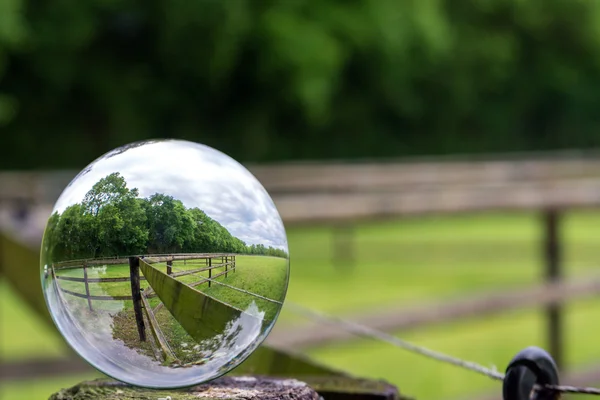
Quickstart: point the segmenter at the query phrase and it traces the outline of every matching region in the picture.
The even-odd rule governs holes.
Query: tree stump
[[[259,377],[223,377],[202,385],[180,390],[154,390],[134,387],[117,381],[100,379],[93,381],[83,382],[71,388],[62,390],[51,396],[49,400],[86,400],[90,399],[105,400],[194,400],[202,399],[206,400],[227,399],[252,400],[256,399],[275,400],[319,400],[319,394],[305,383],[294,379],[278,379]]]
[[[345,377],[306,377],[303,381],[296,379],[276,378],[256,376],[232,376],[217,379],[205,384],[181,390],[154,390],[134,387],[117,381],[102,379],[91,381],[83,382],[71,388],[62,390],[51,396],[49,400],[88,400],[92,399],[103,400],[180,400],[202,399],[207,400],[280,400],[346,400],[404,400],[409,399],[400,395],[396,387],[385,382]]]

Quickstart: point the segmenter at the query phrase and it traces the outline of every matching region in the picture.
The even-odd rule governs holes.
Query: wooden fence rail
[[[561,220],[564,213],[577,208],[600,208],[600,158],[596,153],[587,156],[567,154],[529,155],[490,160],[461,160],[371,163],[302,163],[267,166],[249,166],[250,171],[260,180],[271,195],[285,224],[328,224],[337,227],[334,254],[339,267],[352,265],[353,231],[353,223],[360,220],[413,216],[437,213],[449,214],[496,210],[534,211],[540,213],[540,232],[543,238],[540,250],[546,266],[539,276],[545,283],[553,284],[562,280]],[[52,204],[75,174],[25,173],[0,173],[0,204]],[[578,296],[560,298],[536,297],[531,305],[543,306],[547,313],[549,350],[559,364],[563,364],[561,302]],[[321,329],[306,333],[308,337],[321,335]],[[173,255],[160,255],[163,262]],[[444,320],[444,316],[437,315],[437,319]]]
[[[229,272],[235,272],[236,266],[236,255],[228,253],[196,253],[194,254],[179,254],[175,256],[170,256],[162,255],[158,257],[152,256],[142,256],[146,262],[153,263],[158,263],[162,260],[166,260],[166,273],[174,278],[193,274],[208,271],[209,276],[189,285],[194,286],[198,286],[204,283],[208,283],[209,288],[211,285],[211,280],[224,275],[226,279]],[[52,267],[54,277],[59,280],[84,283],[85,287],[85,293],[80,293],[57,286],[63,293],[77,297],[87,299],[89,309],[93,311],[92,300],[103,301],[108,301],[113,300],[117,301],[130,300],[136,300],[131,295],[119,295],[115,296],[105,295],[92,295],[89,287],[89,283],[108,283],[131,282],[134,286],[131,276],[127,277],[95,278],[89,278],[87,271],[89,265],[98,265],[94,259],[90,260],[80,260],[78,265],[71,265],[72,260],[67,267],[57,268]],[[208,266],[191,270],[186,270],[174,273],[172,271],[172,264],[174,260],[204,260]],[[66,276],[62,276],[55,273],[56,270],[82,268],[84,278]],[[145,293],[145,298],[148,299],[158,297],[150,287]],[[220,272],[216,275],[212,275],[212,270],[224,267],[224,271]],[[137,275],[136,280],[145,282],[146,278],[142,275]],[[119,259],[113,264],[124,264],[125,259]],[[215,264],[211,263],[213,259],[220,259],[221,262]],[[129,257],[127,264],[131,261]]]
[[[415,329],[471,318],[481,317],[523,309],[539,308],[595,297],[600,293],[600,274],[594,274],[571,280],[565,280],[529,285],[518,289],[489,292],[451,299],[422,303],[415,306],[374,310],[368,314],[352,319],[357,323],[388,332]],[[267,339],[268,344],[282,348],[308,348],[312,346],[320,346],[353,338],[353,334],[344,331],[335,326],[328,326],[321,323],[307,323],[290,329],[274,330]]]
[[[182,254],[164,255],[158,255],[154,254],[148,255],[134,255],[145,259],[149,262],[154,263],[158,263],[182,260],[202,260],[220,257],[228,257],[235,256],[235,253],[180,253]],[[55,269],[80,268],[85,262],[87,266],[118,265],[128,265],[130,255],[126,257],[116,257],[100,258],[69,260],[53,263]]]

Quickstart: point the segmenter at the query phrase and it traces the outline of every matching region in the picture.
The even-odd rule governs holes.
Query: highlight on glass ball
[[[131,385],[154,388],[180,388],[202,383],[229,372],[249,356],[264,340],[274,325],[285,297],[289,276],[288,246],[284,226],[272,200],[258,180],[240,164],[225,154],[204,145],[180,140],[155,140],[135,143],[115,149],[90,164],[67,186],[56,203],[44,233],[41,262],[42,285],[49,310],[58,328],[70,345],[92,365],[107,375]]]

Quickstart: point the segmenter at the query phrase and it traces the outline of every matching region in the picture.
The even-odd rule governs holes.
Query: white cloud
[[[188,207],[198,207],[229,230],[231,234],[250,244],[261,244],[280,248],[287,251],[287,242],[284,227],[275,206],[267,192],[256,178],[243,166],[228,156],[214,149],[200,144],[178,140],[150,141],[142,145],[134,145],[124,151],[111,152],[97,160],[79,174],[61,195],[53,210],[62,213],[68,206],[82,201],[85,195],[98,180],[114,172],[119,172],[126,180],[129,188],[139,188],[140,196],[146,197],[158,192],[170,195],[180,200]]]

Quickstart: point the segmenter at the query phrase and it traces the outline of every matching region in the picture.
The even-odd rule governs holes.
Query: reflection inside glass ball
[[[236,367],[258,347],[272,329],[285,297],[289,276],[288,247],[283,223],[269,195],[254,176],[233,159],[207,146],[180,140],[160,140],[134,143],[106,154],[85,168],[66,188],[55,205],[44,234],[41,263],[42,286],[51,315],[67,342],[87,361],[105,374],[134,385],[156,388],[174,388],[194,385],[217,377]]]

